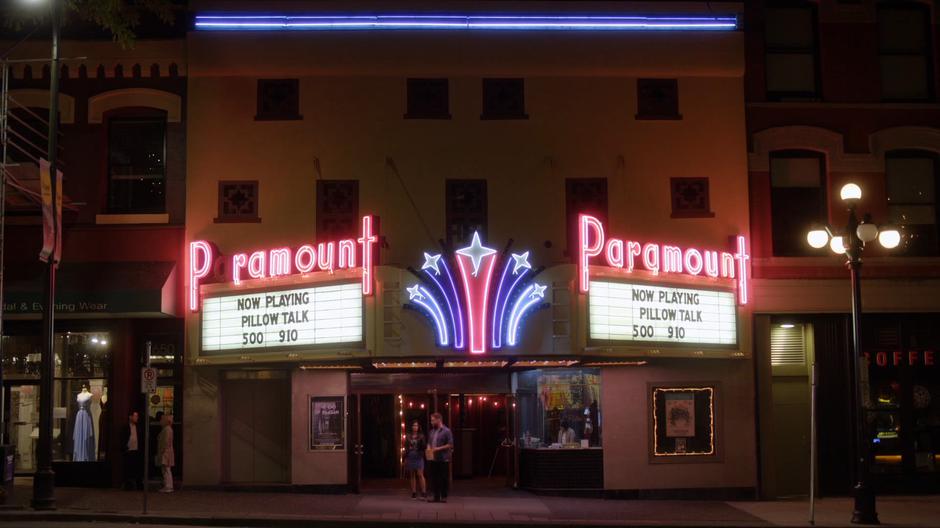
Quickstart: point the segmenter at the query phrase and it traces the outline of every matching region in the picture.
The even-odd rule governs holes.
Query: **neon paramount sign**
[[[643,269],[653,275],[666,274],[681,274],[718,279],[718,278],[735,280],[738,305],[747,305],[749,298],[749,284],[747,267],[750,257],[747,251],[745,237],[740,235],[732,237],[734,252],[690,248],[682,248],[672,245],[611,238],[606,238],[603,223],[593,215],[579,214],[579,248],[578,261],[579,289],[583,294],[590,291],[590,260],[603,255],[608,266],[631,273],[636,269]]]
[[[317,272],[332,273],[336,270],[361,268],[362,295],[371,295],[373,290],[373,273],[375,257],[377,250],[374,246],[377,242],[378,220],[376,216],[362,216],[360,234],[358,238],[302,245],[294,249],[283,247],[236,253],[230,257],[230,265],[227,270],[227,280],[238,286],[243,280],[272,278]],[[189,307],[192,312],[199,311],[201,301],[199,288],[202,281],[208,277],[214,270],[218,253],[213,244],[204,240],[194,240],[189,245]]]

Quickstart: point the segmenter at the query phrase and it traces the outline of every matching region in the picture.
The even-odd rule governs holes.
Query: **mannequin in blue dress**
[[[92,398],[92,393],[88,390],[87,386],[83,386],[81,391],[76,398],[78,406],[78,411],[76,417],[73,434],[73,461],[79,462],[92,461],[96,460],[94,427],[89,409]]]

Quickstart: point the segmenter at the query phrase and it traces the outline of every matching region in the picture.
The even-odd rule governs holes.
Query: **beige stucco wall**
[[[291,483],[295,485],[342,485],[347,483],[347,452],[350,440],[346,439],[346,451],[310,451],[309,446],[310,417],[309,402],[310,396],[347,396],[347,375],[345,371],[294,370],[292,374],[291,435]]]
[[[603,413],[604,487],[611,490],[645,490],[701,488],[752,488],[757,486],[753,370],[751,360],[676,360],[634,367],[603,368],[601,378],[601,401]],[[711,384],[717,382],[716,400],[718,404],[716,438],[719,455],[714,462],[691,461],[687,462],[651,463],[649,459],[650,447],[650,414],[648,384]]]

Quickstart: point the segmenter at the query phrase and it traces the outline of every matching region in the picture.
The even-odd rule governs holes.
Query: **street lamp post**
[[[50,67],[50,95],[48,153],[53,237],[53,249],[48,258],[43,293],[42,335],[44,348],[41,356],[39,392],[40,396],[39,433],[37,444],[37,469],[34,475],[32,507],[37,510],[55,510],[55,488],[52,461],[54,378],[54,321],[56,266],[58,248],[57,187],[57,156],[59,69],[59,13],[56,7],[62,0],[48,0],[51,14],[52,44]]]
[[[854,509],[851,522],[857,524],[879,524],[874,492],[868,483],[869,457],[869,439],[865,432],[864,401],[860,380],[862,367],[861,352],[860,320],[862,314],[860,280],[860,273],[862,265],[862,254],[866,244],[878,240],[884,248],[891,249],[897,247],[900,241],[900,233],[893,227],[879,227],[870,221],[867,214],[860,223],[856,209],[862,195],[861,188],[852,182],[841,187],[840,196],[848,208],[848,221],[844,231],[838,234],[829,227],[813,229],[807,233],[807,240],[810,246],[818,249],[829,245],[833,253],[846,255],[846,264],[850,271],[852,306],[852,374],[851,379],[853,394],[854,424],[856,448],[856,483],[853,489],[854,499]]]

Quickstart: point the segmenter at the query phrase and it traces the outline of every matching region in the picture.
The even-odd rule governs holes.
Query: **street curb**
[[[469,528],[509,528],[521,526],[549,526],[561,528],[608,528],[612,526],[628,526],[632,528],[648,528],[730,526],[742,528],[763,528],[774,525],[765,521],[757,523],[743,522],[652,522],[608,521],[604,522],[577,520],[556,521],[504,520],[495,521],[408,519],[300,518],[275,517],[271,518],[194,516],[190,517],[154,514],[51,512],[17,512],[13,513],[0,513],[0,524],[30,522],[61,522],[149,524],[173,526],[200,526],[223,527],[264,528],[329,528],[337,526],[352,526],[366,528],[422,527],[426,528],[459,526]]]

